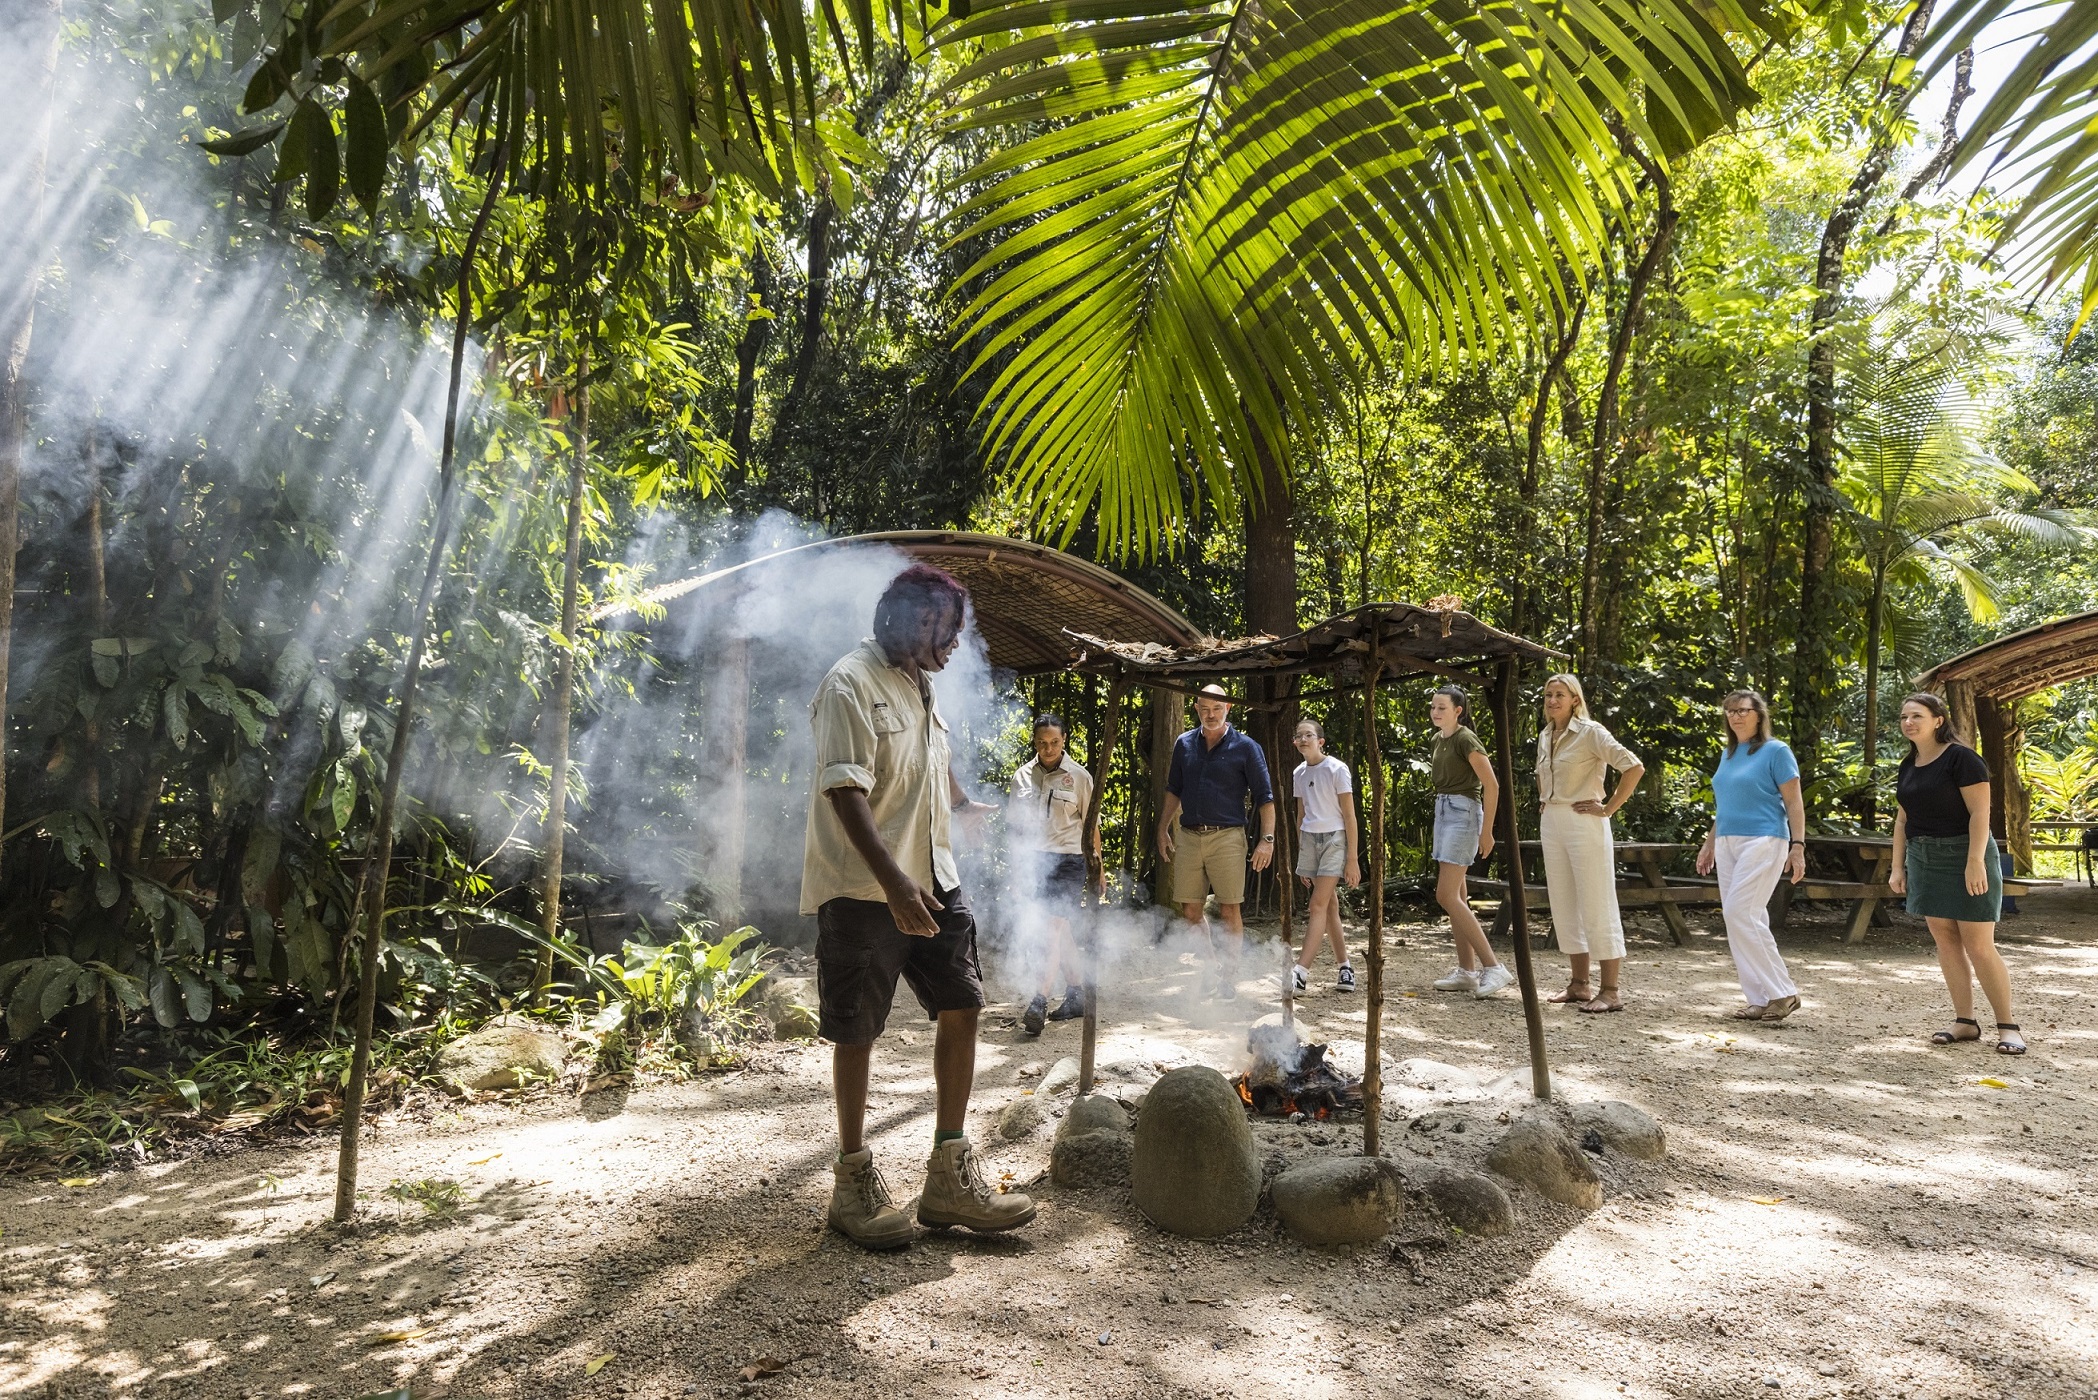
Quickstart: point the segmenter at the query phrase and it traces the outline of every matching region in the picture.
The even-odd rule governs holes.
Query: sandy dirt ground
[[[0,1396],[353,1397],[410,1385],[417,1397],[951,1396],[1632,1397],[1666,1396],[2059,1397],[2098,1395],[2098,901],[2079,891],[2038,900],[2001,932],[2032,1053],[2022,1060],[1924,1042],[1950,1015],[1927,935],[1909,921],[1845,947],[1825,915],[1782,936],[1806,1002],[1795,1020],[1765,1028],[1725,1019],[1739,997],[1712,917],[1679,949],[1652,923],[1634,931],[1623,1016],[1548,1011],[1548,1051],[1561,1100],[1626,1099],[1650,1111],[1670,1136],[1665,1161],[1601,1160],[1608,1201],[1589,1215],[1515,1190],[1519,1227],[1500,1239],[1455,1238],[1426,1213],[1411,1214],[1390,1243],[1349,1251],[1311,1251],[1283,1236],[1270,1210],[1221,1241],[1183,1241],[1148,1226],[1121,1191],[1035,1187],[1039,1220],[1013,1239],[932,1234],[901,1255],[867,1255],[822,1227],[832,1149],[824,1047],[772,1046],[747,1068],[688,1083],[383,1119],[363,1155],[373,1205],[354,1234],[328,1229],[333,1141],[260,1148],[104,1174],[86,1186],[0,1183]],[[1451,959],[1433,924],[1391,929],[1386,1142],[1393,1154],[1472,1162],[1527,1088],[1521,1006],[1429,990]],[[1235,1070],[1247,1025],[1275,999],[1251,980],[1235,1005],[1200,1002],[1192,964],[1161,953],[1108,991],[1104,1091],[1132,1097],[1165,1066],[1202,1061]],[[1078,1041],[1075,1021],[1027,1041],[1005,1005],[987,1013],[971,1132],[994,1170],[1029,1183],[1046,1168],[1053,1122],[1019,1143],[998,1138],[994,1118]],[[916,1192],[930,1140],[930,1029],[900,1014],[877,1053],[871,1137],[899,1197]],[[1336,993],[1323,961],[1300,1012],[1347,1066],[1359,1069],[1363,999]],[[1270,1162],[1360,1149],[1357,1125],[1273,1124],[1257,1133]],[[384,1197],[388,1182],[458,1181],[466,1203],[447,1218]],[[785,1368],[753,1382],[740,1373],[766,1356]]]

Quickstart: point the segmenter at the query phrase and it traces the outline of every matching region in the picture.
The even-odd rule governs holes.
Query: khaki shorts
[[[1213,892],[1220,904],[1234,905],[1243,903],[1248,855],[1247,831],[1242,826],[1204,832],[1181,826],[1174,831],[1173,891],[1176,904],[1198,904]]]

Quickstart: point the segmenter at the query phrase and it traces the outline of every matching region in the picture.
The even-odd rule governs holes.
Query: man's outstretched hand
[[[908,936],[934,937],[939,931],[934,915],[945,907],[930,891],[905,876],[896,886],[887,890],[887,902],[897,929]]]

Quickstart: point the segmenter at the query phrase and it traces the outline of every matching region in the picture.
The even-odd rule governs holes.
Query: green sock
[[[948,1141],[960,1139],[966,1135],[960,1130],[940,1130],[936,1129],[934,1143],[936,1149]]]

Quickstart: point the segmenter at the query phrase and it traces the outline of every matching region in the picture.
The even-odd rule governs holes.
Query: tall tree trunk
[[[1808,790],[1813,786],[1828,708],[1824,694],[1836,621],[1825,584],[1834,549],[1836,513],[1836,385],[1837,349],[1833,332],[1843,304],[1845,259],[1852,236],[1894,155],[1894,112],[1887,112],[1859,170],[1827,221],[1818,251],[1807,360],[1806,389],[1808,417],[1799,606],[1793,658],[1791,740]],[[1921,52],[1935,0],[1921,0],[1905,24],[1880,100],[1907,98],[1909,73],[1896,82],[1891,76]]]
[[[1257,428],[1252,428],[1259,485],[1258,497],[1245,502],[1244,621],[1249,633],[1285,636],[1298,631],[1295,511],[1292,489],[1276,454]],[[1264,708],[1251,712],[1242,727],[1275,762],[1282,736],[1294,727],[1295,705],[1283,710]],[[1254,680],[1247,698],[1265,704],[1282,698],[1285,682],[1280,680]],[[1278,865],[1271,865],[1266,873],[1253,876],[1256,911],[1268,892],[1268,883],[1286,878]],[[1278,816],[1288,809],[1277,788]]]
[[[743,924],[743,880],[747,836],[746,775],[751,704],[750,639],[739,631],[722,638],[703,693],[705,761],[714,782],[706,805],[713,815],[701,854],[713,863],[708,885],[714,914],[724,930]]]
[[[827,195],[818,197],[810,215],[807,231],[807,275],[800,333],[788,387],[773,426],[772,440],[776,441],[782,428],[800,412],[819,351],[831,280],[831,225],[835,210]]]
[[[1866,782],[1861,816],[1868,832],[1877,828],[1877,751],[1879,720],[1879,684],[1883,635],[1882,612],[1885,594],[1885,570],[1875,566],[1867,620],[1864,704],[1862,727],[1862,763]]]
[[[445,550],[459,493],[454,469],[458,408],[472,304],[473,270],[479,245],[501,185],[507,161],[507,142],[496,146],[484,199],[462,249],[452,352],[439,469],[439,485],[432,539],[412,624],[411,638],[396,705],[395,725],[362,876],[359,903],[365,923],[360,971],[361,977],[352,1064],[344,1096],[333,1219],[344,1224],[354,1215],[362,1110],[368,1076],[380,970],[386,896],[401,775],[407,759],[420,671],[427,645],[430,615],[440,582]]]
[[[1588,299],[1585,288],[1577,295],[1572,311],[1541,374],[1526,427],[1525,464],[1519,493],[1518,562],[1535,560],[1536,501],[1541,482],[1543,448],[1554,384],[1562,377],[1568,359],[1577,343]],[[1528,574],[1519,562],[1510,584],[1510,632],[1522,637],[1529,623]]]
[[[1600,641],[1600,575],[1603,553],[1602,529],[1606,491],[1614,455],[1621,378],[1642,319],[1647,290],[1667,257],[1677,219],[1670,181],[1658,167],[1650,167],[1658,201],[1653,235],[1644,254],[1629,274],[1625,299],[1614,334],[1592,424],[1587,481],[1586,529],[1579,602],[1579,665],[1585,670],[1597,661]]]
[[[562,640],[554,688],[548,703],[547,728],[551,757],[547,817],[544,837],[541,935],[547,945],[541,949],[539,971],[532,993],[533,1004],[542,1004],[553,974],[551,945],[559,934],[565,838],[565,811],[570,762],[570,739],[575,667],[575,635],[578,624],[580,559],[583,503],[589,451],[589,346],[581,351],[574,402],[574,447],[569,471],[561,617]]]
[[[35,11],[22,14],[21,31],[31,39],[24,49],[42,55],[37,78],[41,93],[29,97],[27,109],[39,114],[34,130],[28,133],[24,177],[26,205],[13,212],[19,221],[12,238],[23,251],[24,275],[20,284],[4,291],[6,301],[0,304],[0,334],[5,340],[4,362],[0,362],[0,832],[6,831],[7,699],[18,542],[20,481],[27,426],[26,390],[23,380],[32,340],[35,299],[45,258],[44,240],[45,168],[48,159],[60,37],[61,0],[43,0]]]
[[[747,482],[755,405],[755,380],[758,363],[771,336],[777,313],[775,283],[770,261],[761,242],[754,247],[751,291],[754,303],[748,308],[745,326],[736,348],[737,380],[730,443],[737,483]]]

